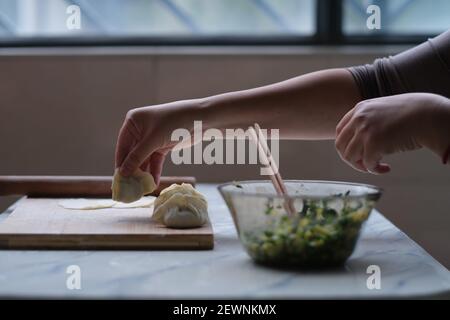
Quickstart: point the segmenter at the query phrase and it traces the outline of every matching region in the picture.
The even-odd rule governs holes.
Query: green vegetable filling
[[[351,254],[356,243],[361,225],[368,217],[372,205],[354,201],[347,201],[345,193],[342,208],[339,213],[328,205],[327,201],[321,200],[304,200],[302,210],[294,217],[285,215],[280,218],[275,218],[262,230],[255,230],[243,232],[241,237],[248,252],[257,262],[281,265],[292,265],[306,267],[317,267],[336,266],[344,263]],[[270,200],[264,214],[271,216],[274,212],[274,207]]]

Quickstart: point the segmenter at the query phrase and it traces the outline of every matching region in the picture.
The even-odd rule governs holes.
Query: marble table
[[[375,210],[366,224],[355,252],[343,268],[318,272],[309,272],[277,270],[255,265],[241,247],[229,213],[214,185],[200,184],[197,188],[207,196],[210,206],[210,215],[215,233],[215,249],[208,251],[9,251],[0,251],[0,297],[72,298],[253,298],[257,299],[300,298],[446,298],[450,297],[450,272],[379,213]],[[66,283],[69,276],[66,269],[72,265],[80,266],[81,289],[69,289]],[[374,264],[380,268],[380,289],[369,289],[367,285],[367,268]],[[8,211],[0,215],[0,221],[8,216]]]

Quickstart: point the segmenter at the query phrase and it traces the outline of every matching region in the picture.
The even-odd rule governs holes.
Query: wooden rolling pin
[[[33,197],[111,197],[111,190],[112,176],[0,176],[0,196],[5,195],[25,195]],[[196,180],[194,177],[172,176],[163,176],[160,180],[159,186],[151,195],[159,195],[160,191],[174,183],[189,183],[195,186]]]

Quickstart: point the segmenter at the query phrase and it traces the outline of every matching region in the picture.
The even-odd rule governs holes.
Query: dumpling
[[[112,185],[112,200],[118,201],[126,203],[130,203],[139,200],[143,196],[151,193],[156,189],[156,185],[152,176],[152,175],[147,172],[142,171],[141,169],[137,169],[131,176],[127,177],[120,175],[119,171],[120,170],[116,169],[113,180]]]
[[[207,201],[203,195],[192,187],[192,185],[185,183],[180,184],[173,184],[167,188],[161,191],[159,196],[154,203],[154,209],[152,219],[169,227],[176,228],[193,228],[203,226],[207,221]]]
[[[208,214],[207,211],[207,201],[203,195],[192,187],[192,185],[185,183],[180,184],[173,184],[167,188],[161,191],[159,196],[154,203],[154,209],[152,219],[153,220],[172,228],[193,228],[203,226],[207,221]]]

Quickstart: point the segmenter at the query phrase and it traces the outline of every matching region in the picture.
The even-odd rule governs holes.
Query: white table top
[[[285,271],[271,269],[254,264],[241,247],[229,213],[214,185],[200,184],[198,188],[209,200],[210,215],[215,233],[215,249],[208,251],[38,251],[8,250],[0,251],[0,297],[109,298],[299,298],[363,298],[450,297],[450,272],[379,213],[374,211],[365,226],[355,252],[341,269],[317,272]],[[68,276],[66,272],[69,265],[79,265],[81,272],[81,289],[69,290],[66,285]],[[381,271],[381,289],[368,289],[366,283],[369,276],[366,272],[369,265],[378,265]],[[7,216],[7,212],[0,216],[0,220]]]

